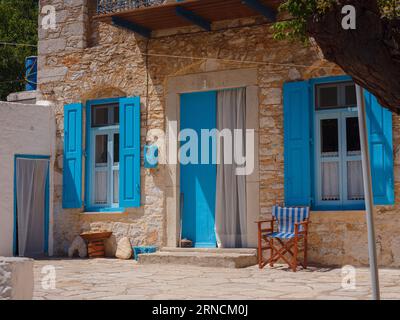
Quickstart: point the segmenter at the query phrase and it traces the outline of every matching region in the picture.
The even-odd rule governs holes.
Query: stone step
[[[168,247],[164,247],[159,250],[162,252],[191,252],[212,253],[226,253],[247,254],[252,254],[256,255],[257,253],[257,249],[253,248],[231,248],[233,249],[227,248],[186,248]]]
[[[190,265],[204,267],[238,268],[244,268],[258,264],[257,263],[257,257],[256,250],[246,251],[241,251],[242,249],[237,252],[234,251],[238,249],[224,249],[223,251],[219,251],[219,249],[185,249],[179,248],[179,250],[174,249],[171,251],[165,251],[168,249],[164,248],[160,251],[153,254],[149,254],[139,255],[138,263],[143,265],[156,264],[165,264],[186,265]]]

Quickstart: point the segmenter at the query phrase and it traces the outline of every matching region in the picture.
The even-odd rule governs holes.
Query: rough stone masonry
[[[34,280],[33,269],[33,260],[25,258],[8,258],[0,257],[0,300],[31,300],[33,297]]]
[[[257,68],[259,92],[259,115],[260,199],[259,208],[260,216],[269,215],[273,204],[283,202],[284,164],[282,89],[283,82],[344,73],[338,67],[322,59],[317,48],[296,43],[274,40],[269,25],[260,17],[214,23],[212,32],[203,32],[196,27],[190,27],[154,32],[153,37],[147,40],[131,32],[94,20],[95,1],[79,0],[40,0],[41,7],[47,4],[56,6],[56,30],[39,28],[39,66],[38,75],[40,99],[54,102],[57,124],[57,160],[55,166],[54,229],[55,253],[64,256],[71,242],[81,231],[106,229],[112,231],[115,237],[107,245],[107,254],[114,255],[116,243],[123,237],[128,237],[133,245],[166,245],[166,181],[169,175],[165,166],[153,171],[142,168],[142,207],[123,214],[83,214],[82,210],[63,210],[61,204],[62,185],[63,125],[63,106],[68,103],[100,98],[137,95],[142,99],[142,143],[151,142],[153,137],[147,135],[150,129],[165,129],[165,85],[169,77],[213,71]],[[344,264],[363,265],[368,264],[366,224],[363,212],[312,212],[309,257],[312,263],[340,265]],[[394,116],[394,131],[396,206],[378,207],[376,217],[379,260],[380,265],[400,267],[400,217],[399,213],[400,177],[398,148],[400,141],[399,117]],[[175,58],[164,55],[191,57],[207,57],[203,59]]]

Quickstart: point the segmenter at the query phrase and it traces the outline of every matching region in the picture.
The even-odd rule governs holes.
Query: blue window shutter
[[[301,82],[293,82],[284,84],[284,178],[285,200],[285,205],[290,206],[311,206],[311,190],[312,186],[311,175],[311,147],[310,142],[311,137],[310,133],[311,127],[311,114],[309,84],[306,80]]]
[[[140,207],[141,201],[141,187],[140,164],[141,149],[140,146],[140,97],[134,97],[132,98],[124,98],[120,100],[120,206],[125,208],[134,207]]]
[[[367,123],[369,138],[369,144],[371,163],[371,171],[373,187],[374,201],[374,205],[387,205],[394,204],[394,184],[393,149],[392,126],[392,113],[387,109],[382,107],[371,93],[365,91],[365,96],[367,119]]]
[[[64,106],[64,146],[63,169],[63,208],[67,209],[74,208],[82,208],[82,154],[83,156],[82,147],[82,121],[83,105],[79,103],[66,105]]]

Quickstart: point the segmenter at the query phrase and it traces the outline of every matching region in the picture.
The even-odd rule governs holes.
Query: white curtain
[[[29,159],[21,159],[16,160],[16,177],[17,221],[17,228],[18,250],[19,256],[33,257],[44,254],[45,218],[45,198],[46,190],[45,190],[49,164],[49,160]]]
[[[363,200],[364,198],[363,178],[362,167],[362,161],[350,161],[348,162],[347,163],[347,177],[348,181],[347,185],[348,191],[348,199],[351,200]]]
[[[322,165],[322,200],[331,201],[340,200],[339,181],[339,162],[323,162]]]
[[[218,247],[223,248],[236,248],[247,247],[247,223],[246,200],[246,177],[236,175],[236,170],[237,166],[234,160],[234,148],[229,158],[233,159],[232,164],[226,164],[224,160],[228,157],[224,153],[225,147],[223,138],[221,138],[218,147],[220,161],[217,168],[216,207],[216,231]],[[246,89],[242,89],[226,90],[218,92],[217,119],[217,129],[220,131],[224,129],[229,129],[232,133],[233,138],[235,129],[241,129],[242,133],[241,137],[243,143],[241,143],[243,150],[239,150],[243,156],[245,152],[246,120]],[[239,144],[233,143],[234,146]]]
[[[114,183],[113,190],[113,203],[119,203],[119,170],[114,170],[113,173],[113,185]]]
[[[107,190],[108,186],[107,182],[107,171],[101,170],[95,172],[95,203],[98,204],[107,204]]]

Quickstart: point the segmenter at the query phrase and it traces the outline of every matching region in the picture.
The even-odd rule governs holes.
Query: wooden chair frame
[[[258,258],[259,268],[263,269],[268,263],[272,268],[276,262],[281,259],[287,263],[293,272],[297,272],[299,248],[299,243],[303,242],[303,263],[300,263],[306,270],[307,266],[308,232],[309,218],[300,223],[295,223],[295,230],[294,237],[285,241],[279,238],[274,238],[267,236],[274,232],[274,226],[277,221],[274,217],[273,219],[257,221],[258,227]],[[270,259],[264,261],[263,252],[270,250]],[[265,228],[265,224],[269,223],[269,228]],[[276,241],[279,245],[279,248],[276,244]],[[300,227],[304,228],[300,231]],[[288,254],[290,258],[287,257]]]

